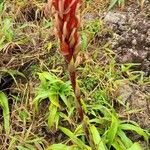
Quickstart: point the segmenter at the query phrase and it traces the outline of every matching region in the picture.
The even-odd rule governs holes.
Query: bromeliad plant
[[[61,53],[64,57],[67,63],[71,82],[76,98],[77,109],[81,120],[83,119],[83,110],[81,105],[80,90],[77,84],[76,79],[76,69],[75,64],[77,56],[79,50],[80,40],[78,31],[80,24],[80,20],[78,15],[76,14],[80,4],[80,0],[49,0],[48,5],[52,5],[50,6],[54,7],[55,13],[55,31],[57,36],[58,36],[60,43],[60,51]]]

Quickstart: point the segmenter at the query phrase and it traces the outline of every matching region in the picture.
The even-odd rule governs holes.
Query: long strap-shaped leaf
[[[63,127],[59,127],[60,130],[70,138],[73,143],[77,145],[81,148],[83,149],[81,150],[91,150],[91,148],[83,143],[78,137],[77,139],[77,136],[72,132],[68,129]]]
[[[8,100],[6,96],[3,92],[0,92],[0,107],[2,107],[3,111],[4,125],[4,127],[6,134],[9,134],[10,130],[10,117],[9,113],[10,113],[9,109]]]

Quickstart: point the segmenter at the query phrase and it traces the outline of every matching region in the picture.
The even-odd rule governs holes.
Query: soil
[[[110,41],[110,46],[113,51],[117,54],[116,60],[120,63],[139,63],[138,67],[135,67],[134,70],[141,71],[143,71],[145,76],[149,77],[150,73],[150,10],[150,1],[146,1],[145,3],[145,7],[141,10],[137,5],[133,4],[131,4],[124,9],[123,11],[115,10],[110,11],[104,14],[103,15],[103,20],[105,24],[105,27],[111,29],[113,33],[113,36],[109,34],[106,37],[106,32],[104,36],[102,36],[98,37],[103,40],[102,41],[106,40],[106,42]],[[146,86],[142,87],[131,86],[126,83],[124,85],[119,88],[120,95],[123,96],[123,101],[126,101],[129,105],[130,110],[140,110],[135,113],[131,114],[125,114],[125,116],[139,123],[142,127],[146,128],[150,128],[150,86]],[[119,110],[120,114],[124,114],[122,113],[126,110],[120,106]]]
[[[103,30],[98,33],[95,38],[96,43],[99,43],[99,45],[103,46],[107,43],[109,43],[111,49],[115,52],[116,56],[116,62],[123,64],[130,63],[134,63],[138,64],[137,66],[132,68],[134,72],[135,71],[142,71],[149,80],[150,72],[150,10],[150,1],[147,0],[143,9],[141,10],[140,6],[139,6],[133,2],[129,3],[124,9],[125,10],[114,9],[107,12],[101,12],[98,17],[98,18],[103,20],[104,26],[103,24],[104,32]],[[138,123],[144,128],[150,128],[150,85],[146,85],[140,87],[136,85],[129,85],[129,83],[125,83],[119,87],[117,92],[119,97],[120,95],[124,104],[128,103],[130,111],[133,111],[133,113],[126,114],[123,112],[126,112],[125,107],[120,106],[116,106],[120,114],[124,117],[133,120]],[[86,14],[84,18],[88,21],[94,20],[97,15],[93,15],[89,13],[90,14]]]
[[[121,116],[121,117],[126,118],[129,120],[132,120],[138,123],[142,128],[149,129],[150,127],[150,100],[148,94],[149,92],[150,94],[150,87],[138,87],[135,85],[130,85],[129,83],[125,83],[119,87],[118,92],[118,96],[121,97],[122,97],[122,101],[124,105],[128,106],[128,108],[120,105],[121,106],[117,106],[117,108],[116,108]]]
[[[135,3],[133,5],[132,3],[128,6],[122,11],[109,11],[109,12],[105,14],[104,19],[105,24],[107,28],[110,28],[113,32],[113,37],[111,40],[111,47],[117,54],[117,58],[118,62],[123,63],[138,63],[140,64],[138,68],[135,69],[145,71],[145,75],[149,76],[150,74],[150,10],[150,1],[146,1],[145,3],[145,7],[141,10]]]

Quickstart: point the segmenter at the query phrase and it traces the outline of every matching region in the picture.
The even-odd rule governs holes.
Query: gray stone
[[[134,89],[130,88],[132,87],[127,84],[123,84],[119,89],[119,97],[123,100],[121,101],[125,104],[129,99],[132,95],[134,91],[132,90]]]
[[[91,21],[95,19],[93,14],[89,13],[88,13],[84,15],[84,19],[87,21]]]
[[[133,39],[132,42],[133,45],[137,45],[137,40],[135,39]]]
[[[126,15],[124,13],[118,12],[108,12],[105,17],[104,20],[104,22],[108,23],[119,24],[121,25],[126,23]]]

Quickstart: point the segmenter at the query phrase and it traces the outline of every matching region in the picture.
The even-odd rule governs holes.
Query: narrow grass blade
[[[54,144],[50,146],[45,150],[79,150],[76,145],[71,146],[67,146],[64,144]]]
[[[97,129],[94,125],[90,125],[90,129],[93,141],[94,141],[95,146],[96,150],[106,150],[105,147],[105,146],[101,138]]]
[[[51,129],[52,125],[53,127],[55,123],[55,119],[57,111],[57,107],[51,103],[50,107],[49,108],[48,124],[48,128]]]
[[[118,119],[114,116],[112,116],[112,122],[110,128],[109,127],[107,135],[108,143],[108,144],[109,149],[112,144],[117,134],[119,123],[118,124]]]
[[[16,79],[15,76],[20,76],[26,79],[26,78],[23,73],[20,72],[16,70],[2,70],[2,72],[4,72],[8,74],[12,77],[14,81],[18,88],[18,84]]]
[[[119,0],[111,0],[110,5],[108,9],[109,10],[113,8],[117,2]]]
[[[135,143],[128,149],[126,150],[145,150],[138,144],[140,143],[135,142],[137,143]]]
[[[120,127],[122,130],[127,130],[134,131],[140,135],[144,137],[145,141],[149,142],[148,141],[148,137],[149,138],[147,134],[146,135],[146,131],[145,133],[144,130],[138,126],[137,126],[130,124],[121,124]]]
[[[63,101],[67,107],[67,108],[71,109],[71,105],[66,97],[64,93],[60,93],[60,96]]]
[[[117,143],[117,140],[113,142],[112,145],[115,149],[116,150],[125,150],[127,149],[122,146],[121,145],[118,141]]]
[[[8,100],[6,96],[3,92],[0,92],[0,107],[2,107],[3,111],[4,125],[4,127],[6,134],[9,134],[10,130],[10,113],[9,109]]]
[[[126,147],[126,148],[130,148],[133,144],[133,143],[126,135],[121,129],[119,132],[118,130],[118,134],[117,132],[118,136],[119,136]]]
[[[69,147],[64,144],[54,144],[50,146],[45,150],[67,150],[68,148]]]
[[[23,146],[17,146],[17,148],[16,146],[17,150],[30,150],[27,148]],[[31,150],[32,150],[34,149],[29,149]]]
[[[76,144],[81,148],[84,150],[91,150],[91,148],[83,143],[80,139],[77,138],[75,134],[68,129],[63,127],[59,127],[60,130],[70,138],[72,142]]]

